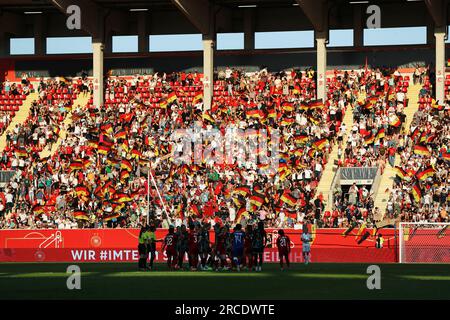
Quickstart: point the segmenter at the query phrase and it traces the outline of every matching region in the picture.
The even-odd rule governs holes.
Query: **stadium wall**
[[[137,242],[139,229],[76,229],[74,230],[0,230],[0,262],[133,262],[138,260]],[[344,229],[318,229],[312,231],[313,239],[311,248],[312,262],[350,263],[393,263],[397,261],[397,240],[394,229],[383,229],[383,236],[385,240],[383,249],[375,249],[375,239],[372,235],[360,244],[357,243],[358,238],[357,230],[353,230],[347,237],[342,236]],[[301,230],[287,229],[286,234],[291,238],[291,262],[302,262],[301,241]],[[266,250],[264,258],[266,262],[279,262],[278,253],[276,248],[277,230],[273,229],[267,229],[270,241]],[[166,257],[160,250],[160,243],[158,243],[157,261],[164,262]],[[167,234],[167,230],[158,230],[156,234],[157,239],[162,239]],[[214,233],[211,231],[211,240],[214,241]],[[371,235],[373,230],[368,230]]]
[[[338,69],[348,70],[359,68],[367,63],[371,66],[410,67],[418,64],[423,65],[434,64],[434,48],[427,46],[413,46],[391,46],[387,47],[377,46],[358,48],[329,48],[327,60],[329,70]],[[202,72],[202,51],[190,52],[155,53],[141,54],[123,54],[105,55],[105,69],[112,71],[112,75],[123,75],[151,73],[155,71],[169,71],[180,70]],[[278,71],[294,67],[302,69],[316,65],[316,51],[312,49],[292,49],[278,50],[260,50],[244,51],[240,50],[228,51],[217,51],[215,57],[215,67],[220,69],[228,66],[244,68],[248,70],[257,70],[265,66],[272,71]],[[92,54],[78,54],[73,55],[19,56],[0,60],[1,65],[8,68],[6,77],[11,80],[17,80],[24,71],[31,77],[51,77],[60,76],[67,77],[80,76],[84,70],[92,76]],[[5,67],[1,67],[0,72],[4,72]],[[13,66],[10,65],[13,59]]]

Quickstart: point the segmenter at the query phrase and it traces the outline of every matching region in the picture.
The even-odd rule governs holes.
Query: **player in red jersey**
[[[286,234],[285,236],[284,230],[280,229],[278,232],[278,237],[276,242],[279,254],[280,264],[282,272],[284,270],[283,259],[285,259],[288,270],[290,266],[289,256],[290,250],[290,239]]]
[[[224,269],[227,267],[227,246],[228,234],[228,230],[227,226],[223,226],[220,230],[217,237],[215,241],[216,260],[216,264],[215,269],[217,272],[219,268],[219,262],[221,268]]]
[[[167,259],[167,265],[168,263],[169,270],[173,270],[177,262],[177,250],[176,252],[177,237],[174,231],[174,227],[170,225],[169,229],[169,233],[165,236],[162,247],[162,251],[166,250]]]
[[[190,266],[191,270],[197,270],[199,259],[199,227],[197,226],[192,225],[189,227],[190,231],[188,237],[188,249]]]
[[[248,226],[247,224],[246,231],[244,241],[244,256],[245,264],[247,268],[248,272],[252,270],[253,260],[252,252],[253,232],[253,226],[249,224]]]

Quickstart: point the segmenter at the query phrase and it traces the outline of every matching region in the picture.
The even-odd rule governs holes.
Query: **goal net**
[[[450,263],[450,223],[400,223],[399,230],[399,263]]]

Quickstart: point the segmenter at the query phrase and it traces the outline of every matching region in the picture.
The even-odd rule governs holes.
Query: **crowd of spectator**
[[[327,102],[316,99],[314,70],[292,70],[275,73],[265,69],[251,72],[228,68],[215,74],[213,103],[210,110],[203,111],[202,75],[194,72],[160,73],[130,77],[109,76],[105,81],[105,105],[97,109],[91,102],[86,106],[72,106],[76,94],[90,95],[93,83],[84,78],[69,82],[59,79],[41,81],[38,88],[40,99],[34,102],[27,120],[7,134],[7,146],[1,155],[0,166],[17,172],[0,194],[0,228],[71,228],[136,227],[149,218],[157,222],[158,227],[179,226],[191,220],[248,224],[261,220],[269,227],[298,228],[306,221],[322,227],[346,227],[356,220],[371,223],[374,209],[372,197],[367,187],[351,186],[346,198],[339,187],[334,191],[336,201],[331,212],[324,212],[323,195],[315,192],[332,148],[338,147],[339,166],[385,166],[387,161],[393,166],[392,155],[399,151],[402,158],[409,159],[412,138],[404,135],[404,109],[407,105],[408,81],[395,70],[367,70],[338,73],[327,79]],[[440,146],[447,143],[448,124],[437,118],[435,128],[429,118],[443,113],[427,106],[416,115],[414,124],[427,132],[440,133],[430,159],[420,162],[422,166],[438,163],[437,172],[433,177],[440,199],[446,191],[447,171]],[[213,139],[200,137],[198,133],[181,137],[176,134],[197,127],[207,132],[240,132],[233,138],[236,154],[222,163],[213,161],[225,153]],[[280,132],[276,145],[278,152],[275,161],[270,164],[261,160],[265,150],[257,149],[255,162],[247,147],[255,137],[269,148],[275,144],[270,133]],[[212,145],[216,147],[209,156],[203,152],[198,163],[191,156],[180,158],[179,154],[186,150],[186,136],[193,146],[200,142],[203,150]],[[407,184],[396,181],[390,202],[407,208],[408,200],[402,190]],[[434,212],[443,210],[443,204],[434,202],[436,191],[424,192],[423,201],[431,194],[433,202],[415,206],[418,211]],[[56,152],[47,157],[41,157],[41,152],[57,141],[61,128],[68,132]],[[345,135],[347,129],[342,122],[346,112],[353,112],[353,125],[346,140]],[[66,129],[61,125],[70,112],[72,122]],[[432,184],[421,182],[421,189],[433,191]],[[388,204],[388,214],[393,214],[398,209]],[[274,171],[266,170],[275,162]]]
[[[450,142],[450,119],[449,115],[450,107],[448,99],[445,104],[437,104],[431,97],[431,87],[426,75],[422,81],[423,85],[419,95],[419,109],[414,116],[409,133],[401,137],[397,152],[400,157],[400,164],[397,169],[397,173],[387,206],[386,215],[391,218],[399,218],[403,221],[422,222],[449,222],[448,214],[450,202],[449,194],[450,190],[450,181],[449,170],[450,156],[449,152]]]

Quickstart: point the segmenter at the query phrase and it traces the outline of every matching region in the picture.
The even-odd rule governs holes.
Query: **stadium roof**
[[[373,0],[369,1],[343,0],[317,0],[313,1],[297,0],[195,0],[199,7],[209,7],[215,12],[215,32],[244,32],[246,21],[251,20],[253,32],[313,30],[318,25],[311,20],[320,19],[316,9],[323,4],[324,12],[328,12],[327,24],[329,29],[351,29],[356,27],[369,16],[366,12],[367,5],[378,4],[381,9],[381,27],[435,26],[437,20],[442,24],[447,24],[448,10],[447,0]],[[148,11],[140,10],[147,16],[148,34],[174,34],[199,33],[200,29],[182,9],[180,3],[190,1],[176,0],[77,0],[76,4],[87,4],[91,7],[98,8],[107,12],[120,12],[120,22],[117,15],[106,24],[106,30],[113,30],[116,35],[136,34],[138,26],[135,9],[148,9]],[[35,32],[34,26],[37,19],[44,20],[45,27],[41,30],[47,36],[71,36],[88,35],[86,31],[75,31],[62,27],[65,23],[65,17],[61,9],[56,8],[58,2],[68,2],[64,0],[0,0],[1,17],[4,22],[0,24],[0,29],[17,37],[33,36]],[[195,19],[208,20],[197,16]],[[205,26],[209,22],[205,21],[201,24]],[[309,4],[312,9],[308,11]]]

